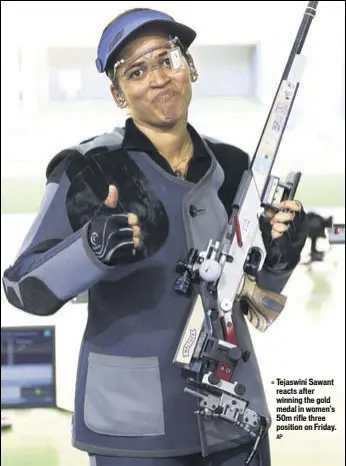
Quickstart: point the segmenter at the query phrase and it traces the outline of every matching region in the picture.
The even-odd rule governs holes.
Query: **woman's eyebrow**
[[[137,61],[131,64],[125,69],[124,74],[125,74],[133,68],[145,65],[146,63],[146,61],[144,60],[140,61]]]
[[[128,66],[125,70],[124,73],[125,74],[133,68],[136,67],[141,66],[145,64],[146,64],[146,60],[141,60],[143,61],[136,61]],[[168,50],[166,50],[161,52],[154,58],[160,58],[168,54]]]
[[[157,57],[161,57],[168,54],[168,50],[164,50],[166,51],[163,51],[157,55]]]

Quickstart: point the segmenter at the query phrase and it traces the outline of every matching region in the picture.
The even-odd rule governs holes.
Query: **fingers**
[[[139,226],[134,226],[132,227],[133,233],[133,237],[134,247],[137,248],[138,248],[140,243],[140,239],[141,231]]]
[[[281,202],[280,207],[280,208],[284,210],[287,209],[292,211],[297,212],[301,211],[302,207],[302,205],[299,201],[295,200],[288,200]]]
[[[115,208],[117,206],[118,200],[118,192],[117,188],[113,185],[109,185],[109,193],[105,201],[104,200],[105,205],[106,205],[111,208]],[[127,213],[128,223],[130,226],[134,226],[138,224],[138,218],[136,214],[130,213],[128,215]]]
[[[280,208],[282,211],[289,210],[294,212],[298,212],[302,210],[302,205],[299,201],[295,200],[287,200],[280,203]],[[277,210],[272,209],[270,208],[266,208],[263,213],[264,216],[268,218],[272,218],[277,214]]]
[[[266,208],[263,213],[264,216],[268,218],[272,218],[276,213],[276,211],[275,210],[270,208]]]
[[[283,212],[279,211],[281,212],[276,213],[276,215],[272,218],[270,223],[273,225],[274,223],[281,222],[288,222],[292,221],[294,217],[294,213],[288,212]]]
[[[136,226],[138,223],[138,218],[136,214],[130,213],[128,215],[128,224],[131,226]]]
[[[135,238],[140,236],[141,232],[140,227],[138,226],[134,226],[132,227],[133,233],[133,237]]]
[[[117,236],[120,238],[128,238],[128,240],[131,236],[134,244],[135,249],[139,246],[140,242],[141,230],[139,226],[138,225],[134,225],[134,226],[125,227],[118,230]],[[133,214],[128,214],[131,215],[135,215]]]
[[[271,237],[274,239],[280,237],[291,228],[297,231],[297,226],[302,220],[302,216],[304,212],[302,204],[296,200],[287,200],[281,202],[279,211],[269,207],[266,207],[261,217],[261,226],[262,232],[266,230],[269,234],[268,227],[271,224]],[[300,213],[297,215],[298,211]]]
[[[133,236],[134,247],[137,248],[139,247],[140,241],[141,230],[139,226],[138,225],[138,218],[136,214],[130,213],[128,215],[128,225],[132,228]]]
[[[289,226],[287,223],[292,221],[294,217],[295,213],[296,212],[284,212],[280,211],[274,215],[269,223],[273,226],[272,227],[271,233],[273,239],[278,238],[284,234],[289,228]]]
[[[271,233],[273,238],[277,238],[279,237],[288,230],[289,226],[282,223],[274,223],[272,227],[272,229]]]
[[[271,216],[271,221],[272,229],[271,233],[273,238],[278,238],[284,234],[289,228],[289,223],[293,221],[296,212],[300,212],[302,209],[302,205],[299,201],[295,200],[288,200],[281,202],[280,207],[282,210]],[[269,215],[265,214],[269,217],[272,212],[272,209],[266,209],[269,211]]]
[[[118,192],[117,188],[113,185],[110,185],[109,188],[109,193],[105,201],[104,202],[105,205],[111,208],[115,208],[117,206],[118,200]]]
[[[279,238],[284,234],[276,231],[277,230],[272,229],[271,235],[273,239],[275,239]]]
[[[136,214],[130,213],[129,214],[120,214],[116,217],[118,217],[118,223],[120,224],[122,223],[121,216],[123,215],[123,222],[124,226],[129,225],[132,229],[126,228],[122,228],[120,232],[125,235],[132,230],[133,242],[135,248],[138,248],[140,244],[140,239],[141,231],[138,225],[138,218]],[[107,207],[114,208],[118,205],[118,189],[113,185],[109,185],[109,193],[104,203]]]
[[[273,239],[278,238],[284,234],[289,228],[289,225],[285,224],[285,222],[289,222],[293,220],[294,213],[286,212],[278,212],[272,219],[270,222],[272,226],[271,234]]]

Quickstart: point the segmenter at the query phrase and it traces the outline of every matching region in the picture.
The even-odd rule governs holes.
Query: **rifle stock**
[[[258,330],[264,333],[268,328],[276,319],[284,308],[287,300],[286,296],[275,292],[266,290],[261,288],[257,285],[255,277],[247,274],[244,274],[242,285],[238,295],[238,299],[243,299],[249,306],[247,317],[250,323]]]
[[[318,2],[309,2],[257,148],[249,170],[244,172],[234,200],[228,223],[217,239],[210,239],[206,251],[191,249],[186,259],[177,261],[178,277],[173,288],[178,292],[186,294],[196,284],[197,297],[186,324],[173,362],[194,374],[187,381],[189,387],[184,390],[200,399],[197,413],[207,420],[222,419],[242,429],[255,440],[252,449],[245,461],[246,466],[250,464],[267,429],[269,418],[252,408],[261,395],[246,395],[247,387],[235,378],[234,368],[240,363],[244,371],[250,356],[248,348],[241,347],[245,340],[238,339],[233,319],[235,304],[242,299],[249,304],[247,316],[250,323],[263,333],[275,321],[284,308],[287,298],[279,293],[259,288],[254,277],[260,273],[266,259],[266,251],[258,220],[261,207],[270,207],[280,210],[280,200],[293,199],[300,179],[300,172],[290,174],[284,182],[270,173],[272,169],[299,85],[299,56],[312,20],[315,15]],[[207,450],[208,445],[202,442],[202,451]],[[257,382],[255,377],[251,388]]]

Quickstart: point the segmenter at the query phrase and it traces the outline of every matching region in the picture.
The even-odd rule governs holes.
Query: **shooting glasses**
[[[185,65],[182,54],[182,45],[178,37],[174,37],[169,40],[147,49],[125,60],[123,59],[116,62],[114,66],[114,73],[117,79],[125,77],[123,78],[130,80],[145,80],[149,76],[151,71],[157,69],[164,71],[168,75],[176,73],[182,70]]]

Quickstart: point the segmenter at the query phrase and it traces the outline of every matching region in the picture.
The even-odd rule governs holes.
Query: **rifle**
[[[345,224],[337,223],[339,224],[334,223],[330,228],[327,228],[327,235],[329,243],[330,244],[345,244]]]
[[[326,218],[314,212],[308,212],[306,216],[307,222],[307,237],[311,240],[310,251],[310,260],[304,264],[308,265],[313,262],[318,261],[323,261],[326,252],[317,250],[317,243],[320,238],[322,239],[327,238],[329,245],[341,244],[345,244],[345,224],[338,223],[334,223],[332,215]]]
[[[232,212],[221,236],[217,241],[211,239],[205,251],[190,249],[188,256],[177,263],[178,276],[174,286],[178,293],[189,294],[194,285],[198,286],[198,294],[188,318],[180,341],[173,362],[199,376],[187,380],[188,386],[185,391],[200,399],[199,414],[212,418],[220,418],[236,424],[256,440],[246,464],[250,463],[266,430],[266,421],[249,408],[244,396],[246,390],[244,386],[231,380],[233,370],[239,360],[248,361],[249,353],[238,348],[232,320],[232,311],[236,302],[244,300],[249,304],[248,319],[259,331],[265,331],[274,321],[284,308],[286,297],[281,294],[262,289],[256,284],[256,275],[262,268],[266,257],[266,253],[259,225],[260,208],[269,207],[278,211],[283,200],[293,199],[301,177],[301,172],[290,173],[283,182],[271,173],[298,89],[302,64],[301,53],[311,22],[315,15],[318,1],[309,1],[271,107],[262,133],[249,169],[244,172],[232,206]],[[216,306],[209,306],[209,297],[215,297]]]

